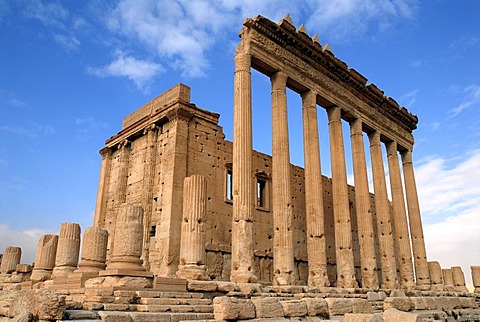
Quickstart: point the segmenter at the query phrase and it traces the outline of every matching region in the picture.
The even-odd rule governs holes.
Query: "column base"
[[[205,265],[197,265],[193,264],[187,265],[189,264],[185,265],[179,265],[178,271],[176,272],[176,276],[179,278],[183,279],[196,280],[210,280],[206,274],[206,270]]]
[[[231,282],[238,283],[256,283],[258,282],[258,278],[256,275],[249,271],[245,272],[236,271],[232,271],[230,279]]]
[[[52,270],[35,269],[32,271],[32,275],[30,276],[30,280],[34,283],[36,283],[48,280],[51,278],[52,274]]]
[[[51,279],[63,278],[67,278],[71,273],[73,273],[76,268],[77,267],[67,266],[63,266],[59,267],[55,267],[53,270],[51,277]]]

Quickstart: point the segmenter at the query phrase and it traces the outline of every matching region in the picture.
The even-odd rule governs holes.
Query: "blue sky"
[[[437,1],[401,0],[331,0],[325,1],[225,0],[113,1],[107,4],[99,0],[81,1],[0,0],[0,196],[0,250],[9,245],[21,245],[24,249],[24,262],[32,261],[36,243],[41,234],[58,231],[61,221],[79,222],[83,229],[91,225],[95,202],[100,163],[99,151],[105,140],[119,131],[123,117],[177,83],[182,82],[192,87],[192,101],[198,106],[220,113],[227,139],[232,139],[233,107],[233,57],[243,19],[261,14],[277,22],[288,12],[296,25],[305,24],[310,36],[317,32],[323,44],[329,43],[335,55],[359,72],[419,117],[414,157],[429,260],[439,260],[443,267],[461,264],[466,276],[470,275],[469,265],[480,265],[480,113],[480,2],[475,0]],[[270,154],[270,80],[253,71],[253,80],[255,148]],[[303,165],[300,99],[296,93],[288,92],[292,163]],[[325,112],[319,110],[323,174],[330,176]],[[348,171],[352,178],[347,126],[345,127]]]

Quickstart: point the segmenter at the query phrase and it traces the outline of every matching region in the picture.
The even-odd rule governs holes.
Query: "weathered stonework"
[[[49,279],[55,266],[55,262],[58,243],[58,235],[43,235],[40,239],[37,247],[35,261],[35,265],[31,277],[31,279],[34,283],[44,281]]]
[[[4,274],[8,274],[13,273],[16,269],[17,265],[21,263],[20,262],[22,252],[20,247],[9,246],[4,249],[1,265],[0,268],[0,273]]]

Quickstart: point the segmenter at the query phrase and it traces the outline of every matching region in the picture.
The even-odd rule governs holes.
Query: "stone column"
[[[181,237],[180,258],[179,268],[176,274],[179,278],[199,280],[207,280],[206,269],[205,265],[206,259],[205,247],[206,241],[204,224],[206,219],[207,187],[207,181],[205,177],[200,175],[193,175],[184,179],[183,208],[183,216]]]
[[[272,90],[272,191],[274,196],[273,201],[273,219],[274,231],[273,246],[274,268],[274,277],[273,281],[274,285],[295,285],[293,238],[292,221],[293,215],[291,185],[289,144],[287,111],[286,88],[287,75],[282,72],[278,72],[271,76]]]
[[[181,221],[183,193],[183,181],[187,173],[187,164],[189,132],[189,123],[192,115],[187,108],[179,107],[167,112],[168,123],[163,126],[168,128],[169,143],[162,148],[162,153],[169,156],[162,164],[162,177],[164,184],[161,191],[158,194],[162,196],[162,210],[160,213],[160,218],[156,226],[156,234],[155,238],[156,246],[159,262],[149,265],[156,275],[169,278],[174,277],[178,268],[180,247],[181,231]]]
[[[422,223],[419,205],[415,180],[411,151],[407,150],[401,153],[403,165],[403,169],[405,185],[405,191],[407,203],[410,228],[410,231],[412,239],[412,248],[414,257],[415,273],[417,286],[421,288],[425,286],[428,287],[430,284],[425,244],[423,232]]]
[[[54,269],[53,268],[52,278],[66,277],[70,274],[77,268],[79,258],[81,229],[78,223],[62,223],[59,236]]]
[[[454,287],[453,272],[451,268],[445,268],[447,269],[442,269],[443,280],[446,290],[451,291],[455,288]]]
[[[475,289],[474,290],[475,293],[480,293],[480,266],[471,266],[471,270],[472,278],[473,285]]]
[[[128,178],[128,169],[130,154],[130,147],[131,141],[126,140],[119,144],[118,149],[120,150],[119,161],[118,173],[117,178],[117,184],[115,192],[115,204],[118,205],[125,203],[126,199],[127,186]]]
[[[436,291],[441,291],[444,289],[443,287],[442,270],[440,265],[439,262],[435,261],[430,261],[432,262],[428,262],[429,276],[431,283],[431,290]]]
[[[464,274],[461,267],[459,266],[454,266],[451,268],[453,277],[454,290],[458,292],[468,292],[468,288],[467,290],[466,285]]]
[[[0,272],[3,274],[9,274],[15,271],[18,264],[20,264],[21,257],[22,251],[20,247],[7,246],[4,251],[2,260],[0,268]]]
[[[111,159],[111,155],[112,153],[110,148],[106,147],[99,151],[101,153],[102,159],[98,189],[97,194],[96,204],[94,216],[94,225],[100,227],[104,228],[105,226],[106,207],[107,199],[106,195],[107,195],[108,188],[110,181]]]
[[[53,235],[49,234],[47,235],[43,235],[40,239],[37,246],[35,259],[35,263],[30,280],[36,282],[44,281],[50,278],[53,270],[55,266],[55,262],[58,243],[58,235]]]
[[[231,282],[242,283],[255,282],[258,280],[254,273],[254,244],[253,237],[254,193],[253,189],[254,185],[254,178],[252,170],[252,117],[251,94],[251,74],[250,70],[251,62],[251,56],[248,54],[242,54],[236,53],[235,58],[234,91],[234,128],[233,151],[233,204],[232,227],[232,255]]]
[[[97,273],[106,268],[106,255],[108,239],[108,231],[99,227],[90,227],[85,230],[83,238],[82,246],[81,261],[79,264],[78,272],[93,273]]]
[[[383,163],[382,152],[380,142],[380,134],[377,130],[368,135],[370,143],[370,149],[374,189],[375,209],[377,221],[377,233],[379,241],[381,264],[381,288],[390,289],[394,289],[399,287],[397,276],[395,256],[394,243],[392,233],[392,224],[390,212],[390,206],[387,194],[386,186],[385,173]]]
[[[352,245],[352,230],[350,216],[349,202],[343,139],[343,135],[341,119],[341,110],[339,106],[327,109],[329,124],[330,151],[332,174],[333,206],[335,225],[335,239],[336,255],[337,277],[337,287],[352,288],[357,286],[355,275],[354,261]]]
[[[308,282],[308,286],[330,286],[327,273],[326,245],[324,223],[323,194],[321,168],[316,101],[316,93],[312,91],[308,91],[302,95],[303,132],[304,146],[305,180],[305,206],[306,210],[307,242],[308,266],[309,271]]]
[[[412,256],[406,211],[405,206],[405,201],[399,164],[397,145],[396,141],[389,141],[386,145],[392,200],[393,219],[395,235],[395,240],[397,252],[397,265],[400,277],[400,283],[402,288],[411,289],[415,288]]]
[[[150,252],[150,230],[153,207],[153,189],[155,177],[156,154],[157,150],[157,140],[158,130],[156,126],[153,124],[144,130],[144,135],[146,135],[146,148],[143,181],[143,195],[142,206],[144,210],[143,233],[143,246],[142,255],[143,263],[147,270],[149,270],[150,264],[149,254]]]
[[[361,270],[362,282],[361,284],[362,288],[375,289],[379,289],[377,266],[375,247],[375,236],[374,231],[371,205],[365,154],[362,127],[362,122],[359,118],[350,122],[350,127],[355,188],[355,196],[357,223],[360,248]]]
[[[110,261],[105,270],[100,272],[101,276],[119,275],[122,276],[137,276],[141,277],[150,276],[142,266],[141,253],[142,255],[143,212],[141,207],[137,207],[126,203],[119,212],[115,231],[114,242],[115,247]]]

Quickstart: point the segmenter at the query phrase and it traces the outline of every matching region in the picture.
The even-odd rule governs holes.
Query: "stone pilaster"
[[[189,122],[192,115],[186,108],[180,107],[167,112],[167,117],[169,121],[166,125],[168,129],[168,145],[165,146],[162,153],[170,156],[164,160],[163,167],[165,175],[163,179],[164,184],[161,192],[162,200],[162,209],[159,220],[156,226],[156,248],[159,254],[160,263],[151,263],[151,267],[155,274],[164,277],[174,277],[178,267],[179,259],[181,231],[181,221],[183,193],[183,181],[186,176],[187,170],[187,165]]]
[[[85,230],[83,238],[82,245],[81,260],[79,264],[78,272],[82,272],[97,273],[102,270],[106,267],[106,254],[108,238],[108,231],[99,227],[90,227]]]
[[[22,251],[20,247],[7,246],[4,251],[0,268],[0,272],[3,274],[9,274],[15,271],[18,264],[20,264],[21,257]]]
[[[452,270],[451,268],[444,268],[446,269],[442,269],[442,273],[444,286],[446,290],[451,291],[454,289],[453,271]]]
[[[327,273],[326,245],[324,223],[323,194],[318,129],[316,98],[316,93],[312,91],[308,91],[302,95],[303,134],[304,146],[305,180],[305,206],[306,210],[307,242],[308,266],[309,271],[308,282],[308,286],[330,286]]]
[[[112,153],[110,148],[106,147],[99,151],[101,153],[102,159],[98,189],[97,194],[96,204],[93,225],[104,228],[105,226],[106,207],[107,201],[107,195],[108,187],[110,182],[111,162],[111,157]]]
[[[354,261],[352,245],[352,231],[349,205],[345,158],[341,117],[341,110],[339,106],[327,109],[329,124],[330,147],[332,175],[333,205],[335,224],[335,239],[336,255],[337,277],[337,287],[341,287],[348,288],[357,287],[357,283],[355,277]]]
[[[430,285],[429,272],[427,261],[426,250],[423,232],[422,223],[418,199],[413,165],[412,160],[412,155],[410,150],[407,150],[401,153],[403,165],[403,169],[405,185],[405,191],[407,203],[410,231],[412,239],[412,248],[413,252],[416,281],[417,286],[422,287]]]
[[[35,263],[30,280],[36,282],[44,281],[50,278],[53,270],[55,266],[55,262],[59,236],[49,234],[41,236],[37,246],[35,259]]]
[[[158,129],[155,125],[151,125],[144,130],[144,135],[146,135],[146,149],[144,166],[143,185],[143,195],[142,206],[144,210],[143,233],[143,248],[142,253],[143,265],[148,271],[150,267],[150,261],[149,257],[150,249],[150,230],[153,207],[153,189],[155,177],[156,154],[157,150],[157,143]]]
[[[116,188],[115,193],[115,205],[122,205],[126,200],[127,187],[128,177],[128,170],[130,155],[130,148],[131,142],[127,140],[123,141],[125,142],[120,143],[118,149],[120,150],[118,171]]]
[[[355,188],[355,196],[356,212],[360,249],[362,288],[379,289],[377,263],[375,249],[375,243],[372,213],[369,188],[363,137],[362,126],[362,122],[359,118],[350,122],[350,127]]]
[[[142,265],[142,260],[140,259],[142,252],[143,214],[142,208],[127,204],[121,207],[117,219],[114,240],[114,250],[109,263],[104,271],[100,271],[100,276],[133,276],[146,277],[151,276]]]
[[[274,231],[273,246],[274,268],[274,276],[273,281],[274,285],[290,285],[295,284],[293,239],[292,220],[293,215],[291,186],[289,144],[286,91],[286,86],[287,76],[282,72],[278,72],[271,76],[272,90],[272,191],[274,196],[273,201],[273,221]]]
[[[397,253],[397,265],[400,277],[400,283],[402,288],[411,289],[415,288],[413,265],[408,224],[405,206],[405,200],[403,192],[402,179],[400,171],[397,147],[397,143],[395,141],[389,141],[386,145],[392,199],[393,223],[395,234],[395,242]]]
[[[474,290],[475,293],[480,293],[480,266],[471,266],[472,282],[473,282]]]
[[[252,117],[251,94],[251,74],[250,70],[251,62],[251,56],[248,54],[242,54],[236,53],[235,58],[234,91],[234,128],[233,151],[233,204],[232,227],[232,256],[231,281],[239,283],[254,282],[258,280],[254,273],[254,253],[253,228],[254,200],[252,164]]]
[[[443,285],[442,270],[440,265],[439,262],[435,261],[429,261],[428,264],[429,273],[429,277],[431,284],[431,290],[434,291],[441,291],[444,289]]]
[[[81,229],[78,223],[62,223],[59,236],[55,262],[55,266],[52,273],[52,278],[66,277],[77,268],[79,258]]]
[[[464,274],[462,268],[459,266],[454,266],[451,268],[453,277],[454,290],[458,292],[468,292],[468,288],[467,290],[466,285]]]
[[[390,212],[390,204],[388,200],[382,153],[380,142],[380,134],[377,130],[368,135],[370,143],[370,149],[374,189],[375,209],[377,224],[377,233],[379,241],[379,247],[381,263],[381,288],[390,289],[398,288],[398,284],[395,256],[394,243],[392,232],[392,222]]]
[[[199,280],[207,280],[205,264],[206,260],[205,245],[206,241],[204,224],[206,219],[207,187],[207,181],[205,177],[200,175],[193,175],[184,179],[183,208],[183,216],[181,237],[180,258],[179,268],[176,274],[179,278]]]

